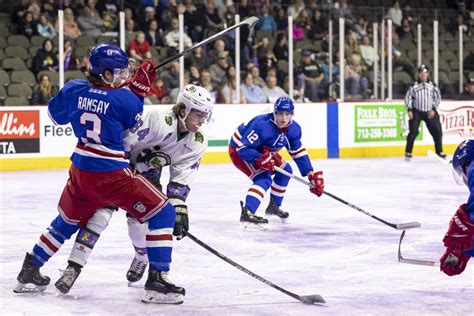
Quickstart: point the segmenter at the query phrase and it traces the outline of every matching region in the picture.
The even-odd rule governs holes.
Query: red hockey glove
[[[275,162],[270,153],[267,149],[264,149],[264,150],[261,156],[255,159],[256,165],[261,169],[266,170],[272,172],[274,171]]]
[[[151,61],[146,61],[141,64],[137,70],[135,75],[131,79],[129,85],[130,90],[134,92],[134,93],[143,97],[147,96],[150,91],[150,87],[154,82],[158,71],[154,70],[155,64]]]
[[[462,204],[453,216],[450,222],[448,230],[443,239],[443,243],[447,248],[444,254],[440,260],[440,270],[450,276],[458,274],[464,271],[466,264],[471,257],[463,253],[463,250],[467,250],[471,249],[474,236],[474,223],[466,212],[466,204]]]
[[[310,192],[318,196],[318,197],[322,195],[324,191],[324,183],[323,174],[322,170],[317,172],[313,172],[308,175],[309,182],[310,181],[313,186],[313,187],[310,188]]]

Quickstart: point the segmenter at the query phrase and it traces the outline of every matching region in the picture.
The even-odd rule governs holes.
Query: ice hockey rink
[[[37,295],[16,295],[12,291],[25,254],[30,251],[39,236],[57,214],[56,205],[67,177],[67,170],[10,172],[0,173],[1,195],[0,231],[1,267],[1,314],[94,315],[378,315],[472,315],[474,308],[474,262],[470,262],[463,274],[452,278],[442,274],[439,268],[398,263],[397,254],[400,231],[391,228],[327,196],[318,198],[308,192],[308,188],[292,180],[289,185],[283,207],[291,213],[288,221],[271,220],[268,231],[243,231],[239,224],[239,200],[244,198],[250,181],[230,164],[205,165],[201,167],[188,199],[190,212],[190,230],[197,237],[230,258],[272,282],[299,295],[321,294],[328,303],[320,305],[306,305],[247,275],[205,250],[188,238],[175,242],[170,279],[187,290],[183,305],[153,305],[140,302],[145,276],[138,286],[128,287],[125,275],[133,256],[133,249],[128,239],[124,210],[117,212],[96,246],[88,263],[71,291],[65,296],[56,296],[54,283],[66,265],[72,242],[68,241],[41,271],[53,279],[45,293]],[[460,204],[467,200],[467,188],[454,183],[449,166],[426,157],[416,156],[412,162],[406,162],[401,158],[341,159],[315,160],[313,166],[324,171],[326,190],[388,221],[396,223],[419,221],[423,227],[407,231],[403,246],[404,257],[437,261],[443,252],[442,239],[452,215]],[[261,216],[268,202],[268,196],[259,211]]]

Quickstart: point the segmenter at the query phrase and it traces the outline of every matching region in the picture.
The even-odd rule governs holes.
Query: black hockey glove
[[[189,229],[189,224],[187,206],[185,205],[177,205],[176,207],[175,205],[176,213],[176,220],[173,232],[173,235],[176,236],[176,239],[179,240],[185,237],[186,233]]]

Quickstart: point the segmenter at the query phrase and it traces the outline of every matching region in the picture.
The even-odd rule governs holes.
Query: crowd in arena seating
[[[393,37],[394,97],[402,97],[408,86],[416,77],[416,24],[425,16],[434,16],[433,10],[422,9],[412,1],[378,1],[379,8],[370,7],[371,0],[335,1],[318,0],[266,1],[187,0],[181,1],[136,0],[124,2],[127,51],[132,68],[147,59],[158,61],[177,53],[179,49],[179,27],[178,14],[184,14],[184,48],[188,47],[235,23],[235,13],[239,14],[241,20],[251,16],[260,17],[253,34],[242,27],[240,49],[241,81],[240,86],[236,81],[234,33],[230,34],[201,49],[197,49],[185,59],[185,83],[199,84],[207,88],[218,103],[256,103],[271,102],[280,96],[289,95],[291,88],[296,101],[315,102],[333,98],[337,95],[329,95],[330,87],[337,92],[340,72],[338,45],[338,17],[344,17],[346,21],[344,76],[346,99],[368,99],[374,96],[373,67],[383,53],[386,57],[389,52],[374,51],[372,37],[372,22],[381,22],[383,18],[391,18],[394,26]],[[33,89],[27,88],[20,97],[26,97],[31,104],[46,104],[47,99],[57,91],[59,62],[58,53],[58,4],[63,2],[65,42],[64,48],[66,79],[84,78],[88,67],[87,56],[91,46],[100,41],[118,42],[120,1],[108,0],[20,0],[18,4],[9,8],[9,26],[6,34],[0,34],[0,40],[9,44],[0,53],[3,62],[0,79],[6,76],[11,79],[0,87],[0,97],[3,103],[10,94],[10,85],[27,83],[11,81],[13,72],[31,72],[35,79]],[[474,79],[474,2],[421,0],[421,4],[431,3],[439,6],[436,14],[440,17],[440,83],[444,97],[456,97],[459,64],[456,50],[458,31],[462,30],[465,41],[464,75],[468,86]],[[152,88],[152,95],[146,100],[150,103],[174,103],[179,91],[179,63],[175,62],[161,70]],[[432,19],[423,24],[423,59],[432,67]],[[288,68],[288,35],[294,40],[294,87],[289,87]],[[335,22],[333,33],[335,37],[332,73],[330,82],[328,22],[331,18]],[[293,34],[288,34],[288,17],[291,13],[294,18]],[[16,43],[20,35],[27,40],[22,44]],[[6,60],[15,58],[20,65]],[[237,99],[237,88],[241,97]]]

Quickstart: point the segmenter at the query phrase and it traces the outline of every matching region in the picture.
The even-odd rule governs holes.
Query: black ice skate
[[[69,262],[68,266],[64,271],[62,275],[57,281],[54,286],[63,294],[67,294],[73,286],[81,271],[81,267],[77,264]]]
[[[437,153],[437,155],[442,159],[446,159],[447,155],[443,152]]]
[[[406,152],[405,155],[405,160],[407,161],[411,161],[412,157],[413,157],[411,153]]]
[[[272,201],[271,200],[265,212],[266,213],[264,214],[277,216],[283,220],[285,220],[287,217],[288,219],[289,213],[285,211],[284,211],[277,205]]]
[[[181,287],[175,285],[170,282],[167,276],[168,272],[161,271],[155,270],[149,270],[148,274],[148,278],[145,284],[145,294],[142,299],[142,302],[146,303],[167,304],[180,304],[184,302],[185,289]]]
[[[143,276],[147,266],[147,263],[140,260],[136,258],[134,258],[128,271],[126,276],[128,281],[131,283],[138,282]]]
[[[39,268],[33,264],[33,257],[31,254],[27,253],[24,260],[21,271],[17,277],[18,282],[17,286],[12,290],[16,293],[36,293],[44,291],[50,282],[50,278],[40,273]],[[29,284],[33,285],[33,287],[26,286]]]
[[[267,229],[268,224],[268,220],[265,218],[256,215],[245,207],[244,208],[243,203],[242,201],[240,202],[242,210],[240,220],[241,226],[242,228],[253,227],[257,227],[263,229]]]

